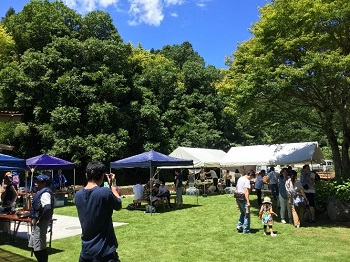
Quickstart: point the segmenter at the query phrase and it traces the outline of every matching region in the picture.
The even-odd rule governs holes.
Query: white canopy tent
[[[193,166],[190,167],[192,168],[211,167],[220,167],[220,162],[222,161],[226,154],[223,150],[215,149],[196,148],[184,147],[179,147],[173,151],[169,156],[179,158],[191,160],[193,160]]]
[[[237,167],[253,165],[279,165],[286,164],[317,163],[321,163],[324,158],[323,154],[317,142],[304,142],[302,143],[276,144],[270,145],[258,145],[252,146],[232,147],[220,163],[221,167]]]

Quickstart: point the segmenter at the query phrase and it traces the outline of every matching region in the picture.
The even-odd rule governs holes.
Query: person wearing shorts
[[[48,188],[50,179],[47,175],[40,174],[35,178],[34,185],[37,191],[37,192],[33,198],[30,210],[30,215],[32,226],[32,232],[30,236],[28,247],[31,248],[38,262],[48,262],[48,255],[46,245],[46,235],[48,231],[49,223],[52,218],[53,212],[54,202],[54,198],[53,193],[49,187]]]

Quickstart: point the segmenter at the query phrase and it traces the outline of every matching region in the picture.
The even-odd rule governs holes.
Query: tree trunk
[[[341,176],[345,179],[350,177],[350,167],[349,150],[349,136],[345,135],[343,136],[342,149],[342,172]]]
[[[340,153],[339,146],[336,135],[335,135],[334,131],[331,127],[327,126],[325,128],[326,135],[332,152],[334,165],[335,177],[335,178],[339,179],[338,178],[342,177],[343,173],[342,172],[342,159]]]

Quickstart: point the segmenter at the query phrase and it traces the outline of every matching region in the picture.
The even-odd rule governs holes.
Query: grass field
[[[122,262],[155,261],[190,261],[258,261],[332,261],[350,261],[350,229],[348,223],[338,224],[331,223],[325,215],[318,217],[316,224],[307,224],[298,229],[288,224],[282,224],[277,217],[274,227],[277,237],[263,236],[263,230],[258,215],[258,210],[255,196],[252,196],[251,234],[247,235],[239,234],[235,228],[239,214],[232,195],[218,195],[205,197],[184,196],[184,208],[179,210],[167,209],[160,208],[152,215],[139,210],[129,211],[124,208],[133,201],[131,196],[123,199],[123,210],[113,213],[113,220],[119,222],[125,222],[129,224],[115,229],[119,244],[118,251]],[[49,261],[78,261],[81,244],[79,236],[52,241],[52,247],[49,251]],[[26,241],[19,239],[13,244],[7,243],[2,235],[0,239],[0,261],[35,261],[26,245]],[[56,208],[54,213],[64,215],[77,216],[76,207],[72,204],[67,206]]]

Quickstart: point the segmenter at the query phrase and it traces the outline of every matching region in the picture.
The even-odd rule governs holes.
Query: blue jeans
[[[238,206],[241,214],[240,213],[240,217],[238,221],[237,228],[239,228],[239,229],[243,227],[243,233],[249,233],[250,229],[250,207],[248,207],[246,200],[236,200]]]

